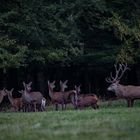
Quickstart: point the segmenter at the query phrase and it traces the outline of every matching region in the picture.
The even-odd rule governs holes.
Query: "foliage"
[[[26,57],[26,54],[25,54],[27,50],[27,47],[22,45],[18,45],[16,40],[15,39],[11,39],[7,36],[2,36],[4,37],[0,37],[0,64],[1,62],[0,68],[2,68],[6,70],[8,68],[13,67],[17,68],[21,66],[24,66]]]
[[[45,65],[54,64],[58,64],[63,66],[68,65],[85,65],[88,63],[91,65],[107,65],[116,61],[126,61],[130,63],[134,63],[135,61],[139,61],[139,53],[135,52],[139,52],[140,32],[140,6],[139,1],[134,1],[128,0],[125,2],[122,0],[115,1],[107,0],[91,0],[87,1],[73,0],[47,1],[42,0],[38,1],[24,0],[25,1],[19,0],[6,1],[2,0],[0,3],[2,5],[0,11],[0,30],[1,38],[0,36],[1,54],[0,58],[2,68],[13,67],[18,67],[24,64],[28,65],[30,64],[39,63]],[[11,52],[11,47],[14,51],[16,52]]]

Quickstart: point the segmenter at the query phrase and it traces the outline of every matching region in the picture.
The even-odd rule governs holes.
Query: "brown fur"
[[[8,95],[7,94],[5,91],[5,89],[1,90],[0,91],[0,104],[3,100],[4,96]]]
[[[23,103],[22,102],[22,98],[13,98],[12,95],[13,89],[9,90],[11,91],[5,90],[5,92],[8,96],[8,98],[10,102],[11,106],[14,110],[15,111],[20,111],[22,108]]]
[[[37,111],[37,106],[39,106],[39,111],[44,111],[45,109],[42,105],[42,100],[46,100],[43,96],[41,92],[31,92],[31,88],[32,90],[31,86],[32,82],[31,82],[27,84],[26,85],[24,81],[23,83],[24,89],[24,91],[20,91],[21,94],[22,92],[22,99],[25,106],[25,110],[26,112],[26,108],[30,108],[32,109],[28,109],[30,112],[30,110],[33,111]],[[32,108],[33,107],[33,110]]]
[[[13,97],[13,103],[11,104],[14,109],[14,111],[20,111],[22,108],[23,103],[22,102],[22,98],[16,98],[14,99]]]
[[[92,96],[93,95],[88,95],[84,96],[80,96],[82,97],[78,98],[77,105],[78,108],[81,108],[90,106],[95,109],[98,108],[97,101],[98,103],[98,99],[96,95]]]
[[[71,90],[69,91],[63,92],[64,100],[65,108],[66,110],[66,106],[69,102],[70,103],[74,104],[74,102],[72,98],[74,98],[74,97],[76,93],[76,91],[75,90]]]
[[[61,92],[54,92],[53,89],[55,87],[54,83],[55,85],[55,81],[54,80],[51,84],[48,80],[48,83],[49,95],[51,98],[52,103],[55,105],[55,110],[58,110],[58,106],[60,103],[62,107],[62,111],[64,107],[64,94]]]
[[[112,84],[108,87],[108,90],[111,91],[115,92],[115,93],[118,98],[125,99],[127,101],[128,105],[128,107],[132,107],[134,103],[134,100],[139,99],[140,99],[140,86],[126,85],[128,86],[126,86],[119,84],[119,81],[116,82]]]

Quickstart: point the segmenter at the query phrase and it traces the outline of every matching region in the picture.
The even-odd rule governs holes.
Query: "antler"
[[[127,66],[127,62],[126,64],[120,64],[121,72],[121,74],[118,78],[119,81],[121,79],[123,75],[126,70],[130,70],[131,69]]]
[[[106,80],[108,83],[113,83],[121,79],[125,71],[131,69],[127,67],[127,63],[125,64],[119,64],[119,68],[118,69],[116,64],[114,64],[115,70],[116,72],[114,73],[116,73],[114,77],[113,76],[111,71],[110,76],[111,77],[107,77]],[[120,73],[120,77],[119,75]]]

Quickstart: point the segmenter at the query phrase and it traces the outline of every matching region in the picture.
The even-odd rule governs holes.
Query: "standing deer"
[[[5,92],[5,88],[2,90],[0,90],[0,104],[1,104],[4,98],[7,94]],[[0,109],[1,112],[3,110],[2,106]],[[6,109],[4,109],[4,110],[5,110]]]
[[[126,85],[127,86],[120,84],[119,85],[120,79],[121,79],[123,75],[126,70],[130,70],[129,69],[127,66],[127,64],[119,64],[119,68],[117,68],[117,65],[114,65],[115,69],[115,74],[114,78],[111,72],[110,77],[106,78],[106,80],[109,84],[110,83],[112,84],[106,89],[109,91],[115,92],[116,96],[119,98],[125,99],[127,101],[127,105],[128,107],[132,107],[134,103],[135,98],[136,99],[140,99],[140,86]]]
[[[22,108],[22,98],[14,98],[12,97],[12,93],[14,89],[9,90],[11,91],[5,90],[5,91],[8,96],[8,98],[12,107],[12,109],[13,107],[15,112],[16,110],[16,112],[21,110]]]
[[[80,90],[80,86],[76,87],[78,86],[75,86],[76,94],[76,99],[75,97],[76,101],[76,106],[77,108],[81,108],[91,106],[92,108],[97,109],[99,107],[97,103],[98,101],[98,97],[94,94],[80,94],[81,88]]]
[[[60,80],[60,91],[63,92],[64,96],[63,94],[64,98],[64,106],[65,110],[66,108],[67,101],[66,101],[69,95],[68,94],[70,93],[66,93],[64,92],[67,87],[67,84],[68,80],[67,80],[63,82]]]
[[[3,90],[0,90],[0,104],[3,100],[4,96],[6,96],[7,95],[5,91],[5,87]]]
[[[55,110],[58,110],[58,106],[60,103],[62,107],[62,111],[64,107],[64,100],[63,93],[61,92],[54,92],[53,90],[55,87],[55,82],[54,80],[51,84],[48,80],[48,83],[49,95],[51,98],[52,102],[55,106]]]
[[[28,105],[29,107],[32,106],[33,106],[34,111],[36,112],[37,110],[36,106],[39,105],[40,106],[40,110],[43,111],[45,110],[46,99],[44,98],[41,92],[31,92],[31,88],[32,82],[31,82],[27,84],[26,85],[24,81],[23,83],[24,89],[24,91],[21,91],[22,95],[22,99],[24,104]]]
[[[67,88],[67,85],[66,85],[68,81],[67,79],[65,82],[60,81],[60,86],[62,94],[63,92],[64,104],[65,106],[64,107],[66,110],[66,106],[68,103],[72,103],[74,106],[75,107],[76,107],[74,103],[76,91],[75,90],[65,91],[65,88]]]

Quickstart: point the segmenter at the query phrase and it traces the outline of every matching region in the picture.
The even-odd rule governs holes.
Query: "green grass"
[[[4,113],[0,113],[0,140],[17,140],[15,139],[24,140],[80,140],[94,140],[92,139],[99,140],[140,140],[140,102],[137,102],[133,108],[127,108],[125,103],[122,101],[116,101],[111,103],[105,102],[100,103],[100,109],[96,110],[89,108],[82,110],[74,110],[69,107],[69,109],[65,111],[50,111],[53,107],[49,107],[48,111],[44,112],[21,113],[9,113],[11,112]]]

